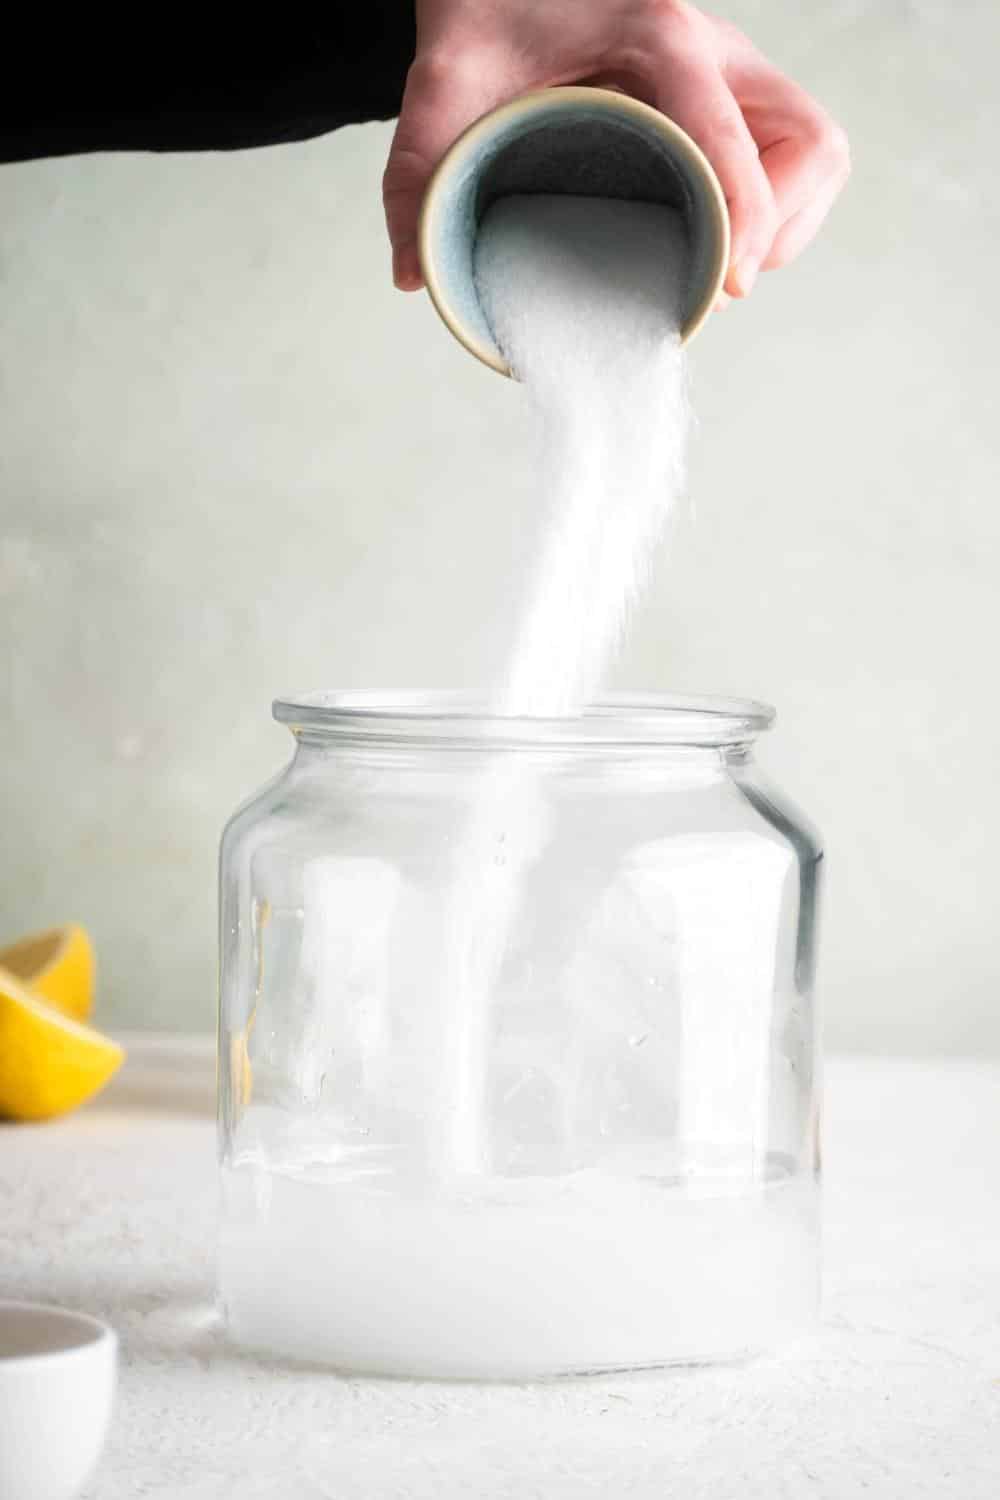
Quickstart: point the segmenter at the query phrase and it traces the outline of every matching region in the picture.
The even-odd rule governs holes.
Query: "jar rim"
[[[323,690],[279,697],[272,704],[273,717],[298,736],[326,736],[354,741],[409,744],[426,743],[489,746],[559,747],[696,746],[720,748],[748,743],[774,723],[775,709],[755,700],[664,694],[615,694],[604,696],[576,717],[552,718],[499,715],[484,699],[458,691]]]

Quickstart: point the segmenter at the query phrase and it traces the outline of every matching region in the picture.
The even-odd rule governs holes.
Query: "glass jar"
[[[729,1358],[773,1347],[814,1320],[818,1294],[818,1121],[813,979],[819,845],[814,831],[758,774],[751,749],[774,715],[756,703],[664,698],[608,701],[575,720],[492,719],[455,695],[309,695],[273,707],[297,741],[290,765],[232,818],[222,841],[221,874],[220,1138],[222,1171],[221,1292],[231,1337],[242,1345],[358,1371],[431,1376],[518,1378]]]

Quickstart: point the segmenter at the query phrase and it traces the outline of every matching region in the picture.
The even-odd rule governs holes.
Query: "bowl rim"
[[[118,1337],[112,1325],[92,1315],[52,1303],[5,1298],[0,1300],[0,1378],[29,1368],[62,1360],[88,1357],[103,1349],[117,1347]],[[68,1336],[72,1329],[76,1335],[54,1346],[9,1354],[5,1352],[3,1332],[5,1316],[12,1313],[25,1317],[30,1324],[34,1318],[40,1327],[44,1322],[51,1328],[63,1325]]]

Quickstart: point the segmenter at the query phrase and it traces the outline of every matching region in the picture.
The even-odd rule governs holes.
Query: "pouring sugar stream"
[[[688,421],[680,327],[688,271],[685,229],[676,211],[657,205],[566,196],[517,196],[497,200],[481,224],[474,258],[478,291],[492,329],[532,408],[535,431],[536,503],[545,516],[542,542],[519,612],[506,677],[493,706],[498,714],[544,718],[577,715],[595,698],[641,591],[652,549],[681,488]],[[500,758],[487,773],[457,856],[442,973],[440,1032],[443,1044],[434,1154],[443,1170],[480,1170],[484,1164],[482,1083],[492,987],[503,959],[506,933],[517,906],[522,872],[536,850],[545,813],[525,768]]]

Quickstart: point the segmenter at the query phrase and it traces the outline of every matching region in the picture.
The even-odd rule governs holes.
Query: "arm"
[[[345,124],[396,116],[415,43],[413,6],[405,0],[344,0],[305,20],[290,14],[254,22],[251,13],[215,27],[207,16],[187,25],[156,24],[155,13],[143,14],[131,29],[116,15],[110,23],[88,10],[80,22],[38,10],[36,18],[18,18],[18,49],[32,62],[19,87],[8,87],[0,101],[0,162],[99,150],[145,150],[166,151],[244,148],[315,136]]]

